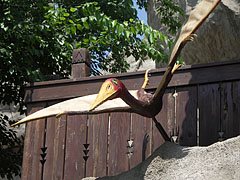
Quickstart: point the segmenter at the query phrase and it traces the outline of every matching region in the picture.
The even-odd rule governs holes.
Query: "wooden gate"
[[[115,175],[134,167],[153,153],[164,141],[152,122],[152,120],[133,113],[105,113],[97,115],[70,115],[61,117],[59,120],[53,117],[32,122],[27,124],[24,149],[24,154],[22,172],[22,179],[79,179],[88,176],[96,176]],[[163,108],[156,118],[159,120],[167,132],[178,143],[182,145],[193,146],[197,145],[205,146],[240,134],[240,62],[236,61],[192,66],[187,66],[177,71],[170,83],[168,88],[163,98]],[[26,90],[26,98],[28,113],[32,113],[38,110],[48,106],[67,99],[90,94],[97,93],[102,83],[106,78],[113,77],[120,79],[125,84],[128,89],[139,89],[144,79],[144,72],[136,72],[116,75],[97,77],[87,77],[75,79],[59,80],[36,83],[28,86]],[[147,88],[148,92],[153,92],[159,83],[163,74],[165,69],[151,70],[150,84]]]

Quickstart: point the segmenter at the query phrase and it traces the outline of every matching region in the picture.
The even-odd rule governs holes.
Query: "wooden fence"
[[[24,154],[22,172],[22,179],[67,179],[79,179],[88,176],[96,176],[115,175],[134,167],[149,156],[164,142],[151,119],[142,117],[136,114],[130,113],[107,113],[96,115],[74,115],[62,116],[59,121],[53,117],[33,122],[27,124],[24,149]],[[170,136],[178,143],[182,145],[193,146],[197,145],[205,146],[240,134],[240,62],[236,61],[192,66],[186,66],[177,71],[170,83],[168,88],[163,98],[163,109],[156,118],[160,121],[163,126]],[[90,94],[97,93],[102,83],[106,78],[115,77],[121,80],[125,84],[128,89],[139,89],[144,79],[144,72],[136,72],[116,75],[97,77],[87,77],[50,81],[31,84],[26,89],[26,98],[28,113],[32,113],[38,110],[48,106],[67,99]],[[165,69],[159,69],[150,71],[150,83],[147,89],[149,92],[154,91],[160,81]]]

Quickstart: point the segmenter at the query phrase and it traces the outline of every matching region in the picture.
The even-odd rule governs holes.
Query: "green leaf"
[[[71,20],[67,20],[72,24],[74,24],[73,20],[69,19]]]
[[[117,23],[117,20],[113,20],[112,22],[112,26],[114,29]]]
[[[130,26],[132,27],[130,28],[132,33],[135,34],[136,34],[136,30],[134,26]]]
[[[70,10],[71,12],[75,12],[76,10],[76,8],[71,7]]]
[[[70,34],[70,29],[68,28],[66,28],[66,33],[69,34]]]
[[[152,30],[150,33],[149,40],[151,44],[154,42],[154,35]]]
[[[82,31],[82,25],[78,24],[77,24],[77,29],[81,31]]]
[[[76,27],[75,26],[71,26],[71,30],[72,34],[76,34]]]
[[[123,24],[126,26],[128,26],[128,21],[124,21]]]
[[[89,16],[89,20],[92,21],[96,20],[96,17],[94,16]]]
[[[117,33],[119,36],[122,35],[122,34],[124,27],[122,24],[119,24],[117,27]]]
[[[69,13],[65,13],[64,12],[63,16],[67,17],[71,15]]]
[[[83,21],[83,26],[87,29],[89,29],[89,24],[85,21],[84,23]]]
[[[130,31],[126,30],[125,33],[128,40],[131,33]]]
[[[60,17],[60,20],[64,21],[66,18],[64,17]]]
[[[85,18],[81,18],[81,20],[83,23],[87,21],[88,17],[83,17]]]
[[[83,7],[82,10],[84,16],[87,16],[88,14],[87,9]]]

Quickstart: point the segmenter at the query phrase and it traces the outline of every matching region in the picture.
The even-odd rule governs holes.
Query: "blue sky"
[[[134,2],[134,6],[136,7],[138,14],[139,19],[144,21],[144,22],[147,26],[147,14],[145,10],[143,8],[142,10],[138,9],[138,6],[136,4],[136,0],[132,1]]]

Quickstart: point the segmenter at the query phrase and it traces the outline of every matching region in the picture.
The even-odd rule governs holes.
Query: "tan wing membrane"
[[[96,114],[104,112],[123,111],[128,111],[131,109],[123,100],[119,98],[107,101],[95,109],[91,111],[89,111],[91,104],[93,103],[97,96],[97,94],[92,94],[94,95],[90,95],[76,98],[68,100],[62,102],[48,107],[38,111],[24,118],[18,122],[12,125],[13,126],[20,125],[20,124],[39,119],[48,117],[55,116],[59,117],[64,114]],[[133,90],[135,91],[130,91],[130,92],[133,96],[137,98],[137,91]]]

